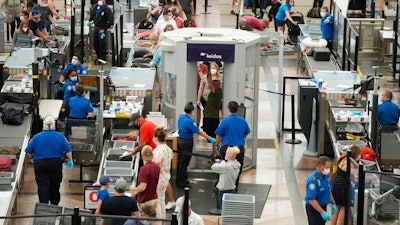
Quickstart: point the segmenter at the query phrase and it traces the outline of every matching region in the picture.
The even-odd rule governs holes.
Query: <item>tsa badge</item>
[[[310,183],[309,186],[310,191],[311,190],[315,190],[316,186],[314,183]]]

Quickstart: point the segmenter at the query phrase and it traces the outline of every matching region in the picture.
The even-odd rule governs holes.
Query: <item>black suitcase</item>
[[[330,59],[330,50],[328,48],[324,47],[322,48],[315,48],[314,51],[314,59],[317,61],[329,61]]]
[[[148,7],[140,6],[136,6],[138,7],[134,7],[134,24],[136,24],[146,19],[148,12],[149,14],[148,9]]]

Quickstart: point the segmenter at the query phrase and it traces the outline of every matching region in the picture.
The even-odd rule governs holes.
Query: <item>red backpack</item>
[[[12,159],[10,157],[0,156],[0,172],[12,172]]]

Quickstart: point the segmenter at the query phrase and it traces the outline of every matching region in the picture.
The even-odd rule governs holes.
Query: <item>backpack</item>
[[[11,108],[8,108],[3,112],[1,117],[2,121],[4,124],[15,125],[21,125],[23,122],[23,111],[10,107]]]
[[[0,172],[12,172],[12,159],[8,157],[2,156],[0,156]]]
[[[316,6],[312,8],[308,11],[307,16],[307,17],[316,18],[321,18],[320,13],[320,7]]]
[[[149,22],[145,19],[146,20],[143,20],[136,25],[135,27],[138,29],[152,29],[153,27],[153,23]]]
[[[68,32],[65,28],[60,26],[58,26],[54,27],[51,31],[51,34],[54,35],[58,35],[67,36],[68,34]]]

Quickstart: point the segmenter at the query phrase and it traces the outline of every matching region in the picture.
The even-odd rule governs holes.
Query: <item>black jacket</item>
[[[94,21],[95,26],[101,29],[107,30],[112,24],[113,26],[113,14],[111,9],[106,5],[104,5],[102,10],[96,18],[96,12],[99,6],[97,5],[99,4],[95,4],[90,13],[90,17],[89,21]]]

